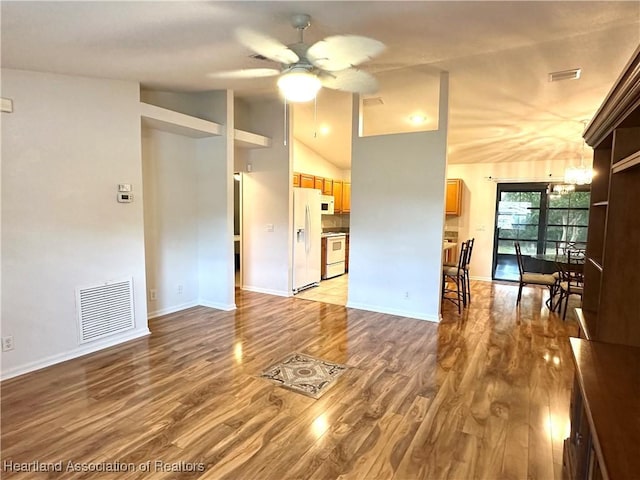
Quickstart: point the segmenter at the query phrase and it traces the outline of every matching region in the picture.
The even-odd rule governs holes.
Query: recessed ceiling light
[[[426,119],[426,116],[421,114],[414,114],[409,117],[410,122],[414,124],[415,125],[419,125],[425,123]]]
[[[330,133],[330,127],[327,125],[322,125],[319,130],[322,135],[326,135]]]

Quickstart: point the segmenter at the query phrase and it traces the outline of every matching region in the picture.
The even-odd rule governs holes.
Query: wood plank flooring
[[[201,306],[150,321],[152,336],[1,383],[2,478],[134,479],[138,478],[263,479],[561,479],[563,439],[568,435],[568,411],[573,369],[567,336],[576,328],[545,308],[543,289],[525,288],[520,308],[515,307],[517,285],[472,281],[473,303],[460,316],[452,305],[445,305],[441,324],[356,310],[330,304],[237,291],[237,311],[225,313]],[[293,350],[351,367],[318,401],[279,387],[256,375]],[[62,472],[12,472],[7,461],[30,468],[62,468]],[[95,472],[95,468],[119,468],[119,472]]]

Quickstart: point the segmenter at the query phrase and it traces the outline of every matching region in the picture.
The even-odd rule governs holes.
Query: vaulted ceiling
[[[246,98],[276,93],[275,78],[245,80],[211,79],[209,72],[274,65],[248,57],[252,53],[235,40],[234,31],[238,26],[250,27],[289,44],[297,40],[288,18],[294,13],[309,13],[313,21],[304,38],[309,44],[329,35],[348,33],[374,37],[388,46],[384,53],[365,66],[366,70],[387,79],[379,95],[388,100],[377,112],[389,123],[406,124],[408,115],[421,108],[431,118],[434,106],[427,88],[424,96],[405,82],[410,79],[420,88],[425,78],[415,72],[450,72],[449,162],[457,163],[580,158],[582,122],[591,118],[640,41],[640,2],[519,2],[237,2],[1,2],[2,67],[139,81],[146,87],[165,90],[194,91],[229,88]],[[318,98],[317,123],[330,127],[328,134],[313,134],[316,129],[308,127],[314,114],[310,104],[296,108],[296,133],[300,140],[338,166],[350,168],[350,94],[323,90]],[[581,79],[549,83],[548,73],[581,67]],[[392,79],[404,79],[400,89]]]

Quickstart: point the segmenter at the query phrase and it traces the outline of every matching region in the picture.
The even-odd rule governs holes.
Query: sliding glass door
[[[493,278],[499,280],[519,280],[519,275],[515,253],[514,242],[519,241],[523,256],[547,253],[556,253],[556,243],[569,241],[578,242],[586,242],[587,225],[590,194],[587,186],[581,190],[561,195],[548,194],[548,183],[518,183],[516,184],[498,184],[497,191],[496,216],[493,259]]]

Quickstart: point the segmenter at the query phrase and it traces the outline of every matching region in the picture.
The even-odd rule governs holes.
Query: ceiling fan
[[[376,79],[368,73],[353,67],[373,58],[386,48],[382,42],[366,37],[354,35],[340,35],[330,36],[311,45],[304,43],[303,33],[310,25],[310,16],[306,14],[297,14],[292,17],[292,26],[299,31],[299,42],[288,45],[270,37],[246,28],[236,29],[236,35],[240,43],[257,54],[257,58],[274,61],[280,63],[280,68],[261,68],[245,69],[214,73],[209,76],[220,78],[259,78],[279,75],[278,87],[289,102],[303,102],[313,100],[321,87],[362,94],[376,93],[378,86]]]

